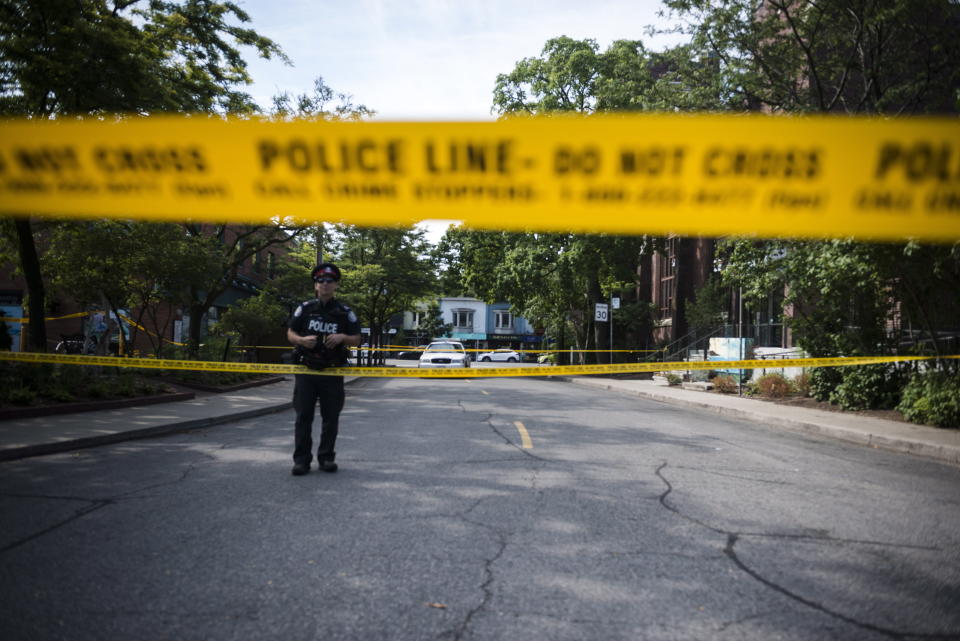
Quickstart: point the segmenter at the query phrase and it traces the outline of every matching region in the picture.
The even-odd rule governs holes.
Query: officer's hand
[[[309,335],[307,336],[301,336],[301,346],[309,350],[315,349],[317,343],[318,337],[315,335]]]
[[[331,349],[342,343],[345,337],[345,334],[329,334],[326,338],[324,343],[326,347]]]

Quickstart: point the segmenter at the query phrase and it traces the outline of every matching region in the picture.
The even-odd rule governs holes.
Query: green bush
[[[929,371],[913,375],[903,389],[902,399],[897,408],[908,421],[943,427],[960,428],[960,374],[937,371]]]
[[[828,402],[835,390],[842,380],[842,374],[838,368],[830,367],[820,367],[813,370],[810,375],[810,388],[811,394],[817,401]]]
[[[717,392],[729,394],[736,393],[738,389],[737,383],[733,377],[727,374],[722,374],[715,377],[712,381]]]
[[[791,394],[793,390],[789,381],[782,375],[778,373],[770,373],[760,377],[756,382],[757,393],[762,396],[769,398],[782,398]]]
[[[76,400],[76,397],[74,393],[63,387],[57,386],[55,387],[48,387],[41,390],[40,395],[46,398],[59,402],[71,402]]]
[[[129,376],[125,375],[117,378],[111,387],[112,395],[124,397],[132,397],[137,395],[135,380]]]
[[[676,386],[681,384],[682,380],[681,376],[671,372],[667,372],[665,376],[667,381],[670,386]]]
[[[95,399],[110,397],[110,386],[105,381],[99,380],[94,380],[89,382],[88,382],[84,389],[85,395]]]
[[[842,367],[841,380],[829,397],[829,401],[845,410],[886,409],[893,409],[899,403],[903,377],[894,365],[879,364]]]
[[[135,386],[136,395],[142,395],[146,396],[159,394],[161,386],[143,381],[138,381]]]
[[[37,394],[35,390],[24,387],[19,387],[8,390],[7,397],[8,402],[17,405],[30,405],[36,400]]]

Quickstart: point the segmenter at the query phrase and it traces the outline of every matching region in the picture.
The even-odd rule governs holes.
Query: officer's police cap
[[[320,263],[313,269],[311,277],[315,281],[321,278],[332,278],[338,281],[341,279],[341,273],[339,268],[333,263]]]

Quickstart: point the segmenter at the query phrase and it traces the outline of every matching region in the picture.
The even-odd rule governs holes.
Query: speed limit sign
[[[606,322],[608,319],[609,310],[608,312],[608,305],[605,303],[597,303],[595,306],[595,321]]]

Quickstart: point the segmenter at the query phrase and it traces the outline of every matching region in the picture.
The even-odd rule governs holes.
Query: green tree
[[[271,115],[274,119],[283,120],[292,118],[314,120],[358,120],[375,115],[376,112],[361,104],[354,104],[352,95],[334,90],[325,83],[321,75],[314,79],[313,92],[293,95],[289,92],[283,92],[272,97]]]
[[[906,115],[960,112],[960,41],[955,37],[960,21],[960,4],[946,0],[894,0],[890,2],[862,2],[858,0],[731,0],[720,4],[706,0],[665,0],[669,13],[690,37],[691,58],[718,62],[705,68],[730,109],[772,112]],[[939,328],[956,328],[959,316],[955,302],[960,299],[956,245],[921,245],[911,242],[879,245],[842,241],[761,241],[749,239],[727,242],[725,283],[743,288],[748,301],[758,301],[776,289],[786,288],[785,304],[794,310],[789,322],[798,343],[817,355],[895,351],[903,341],[940,351]],[[680,66],[673,75],[687,88],[695,76]]]
[[[960,18],[960,6],[950,0],[892,0],[887,2],[852,0],[730,0],[720,3],[708,0],[665,0],[668,15],[679,22],[678,28],[691,37],[690,46],[701,59],[718,61],[713,71],[731,96],[730,103],[748,109],[794,112],[882,113],[886,114],[957,113],[959,106],[960,68],[954,63],[960,56],[960,41],[956,36]]]
[[[205,0],[161,1],[51,0],[43,2],[8,0],[0,5],[0,115],[45,118],[64,116],[101,116],[108,113],[144,115],[161,112],[252,113],[258,109],[250,96],[238,88],[251,82],[239,46],[253,47],[261,57],[286,57],[275,43],[243,25],[250,17],[234,3]],[[46,351],[46,336],[43,322],[46,295],[31,220],[21,217],[14,220],[20,265],[28,286],[31,349]]]
[[[351,306],[364,326],[370,329],[369,365],[375,359],[382,360],[382,355],[374,356],[374,350],[381,344],[381,338],[391,317],[413,308],[415,303],[433,290],[435,283],[434,273],[423,231],[415,228],[365,228],[349,225],[336,225],[333,232],[337,247],[336,258],[343,272],[343,281],[338,295]]]
[[[509,301],[517,312],[565,342],[568,323],[578,348],[608,348],[608,327],[593,322],[593,304],[607,299],[611,292],[622,289],[624,282],[632,282],[639,254],[644,250],[644,238],[617,236],[474,231],[451,227],[442,242],[457,258],[453,260],[465,291],[488,302]]]
[[[820,241],[756,241],[730,240],[720,248],[725,257],[724,282],[743,288],[744,300],[757,302],[774,290],[785,291],[784,305],[793,311],[786,319],[799,345],[816,356],[895,354],[911,344],[916,352],[943,355],[945,345],[939,333],[940,329],[958,330],[960,314],[960,243],[949,246],[922,245],[912,242],[904,244],[873,244],[842,240]]]
[[[451,323],[444,323],[439,301],[433,300],[428,303],[425,311],[421,316],[418,326],[418,336],[428,341],[434,338],[448,337],[452,335],[452,331],[453,327]]]
[[[188,285],[189,328],[188,333],[188,355],[192,358],[198,357],[204,319],[208,311],[232,285],[244,265],[258,254],[272,247],[285,246],[293,242],[305,229],[298,227],[290,227],[281,222],[269,225],[237,225],[224,223],[214,224],[184,223],[183,227],[188,241],[192,245],[191,250],[208,268],[199,273],[199,278]]]
[[[225,312],[218,324],[218,329],[227,332],[234,332],[240,336],[242,344],[252,346],[261,345],[266,340],[278,334],[284,326],[289,314],[282,304],[268,292],[263,291],[259,294],[239,301]]]
[[[658,245],[647,238],[604,235],[540,234],[460,232],[461,265],[454,265],[466,287],[485,300],[508,300],[523,314],[564,341],[568,322],[579,348],[608,349],[609,326],[594,322],[593,305],[606,300],[611,292],[636,279],[636,267],[643,253]],[[651,55],[640,41],[618,40],[602,53],[594,39],[576,40],[563,36],[548,40],[539,57],[521,59],[510,73],[498,75],[494,92],[494,109],[503,116],[566,112],[587,113],[649,109],[664,102],[659,75],[684,56],[679,52]]]
[[[713,329],[724,322],[723,313],[726,309],[727,292],[722,285],[721,278],[717,276],[711,276],[696,293],[694,300],[687,303],[686,312],[688,325],[694,330],[708,330]]]

